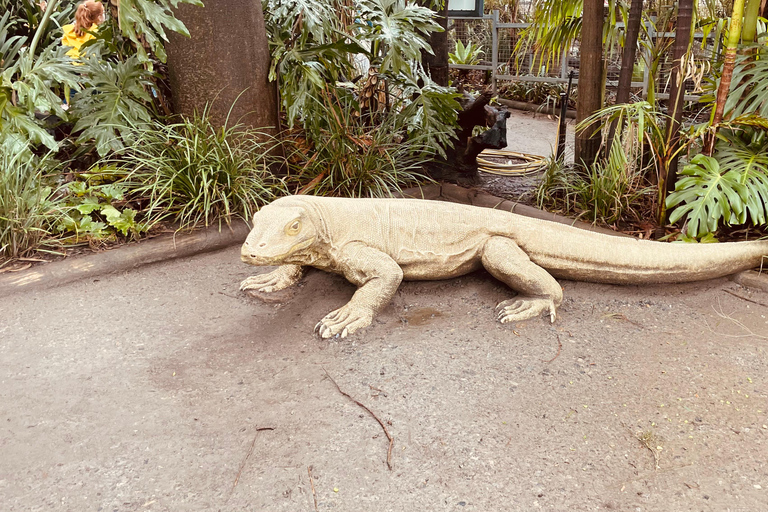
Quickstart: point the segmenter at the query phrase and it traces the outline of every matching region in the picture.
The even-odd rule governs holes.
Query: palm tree
[[[580,46],[580,64],[577,109],[577,123],[586,119],[602,107],[603,75],[603,34],[604,4],[603,0],[584,0]],[[595,126],[591,125],[576,133],[575,161],[589,166],[593,163],[598,155],[601,141],[599,133],[595,133]]]
[[[745,0],[734,0],[733,9],[726,45],[725,58],[720,82],[717,93],[715,108],[713,112],[710,125],[711,129],[706,138],[703,151],[706,155],[711,156],[714,151],[717,127],[722,120],[726,101],[731,84],[738,46],[740,40],[743,14],[744,14]]]

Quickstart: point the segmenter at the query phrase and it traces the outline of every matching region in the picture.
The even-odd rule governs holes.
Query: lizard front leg
[[[315,332],[323,338],[337,336],[344,337],[370,325],[375,314],[390,302],[403,278],[402,269],[390,256],[372,247],[357,242],[348,244],[342,248],[336,259],[339,268],[347,280],[359,287],[347,304],[325,316],[315,327]]]
[[[241,282],[240,291],[253,289],[257,291],[266,293],[278,291],[289,287],[299,282],[304,275],[304,271],[303,267],[299,265],[286,264],[280,266],[275,270],[269,273],[256,275],[249,277]]]
[[[519,292],[520,296],[510,300],[503,301],[497,305],[497,319],[503,323],[525,320],[539,315],[544,312],[548,312],[552,323],[556,317],[556,308],[562,301],[562,289],[556,280],[543,268],[532,262],[529,257],[512,239],[501,236],[493,236],[483,246],[482,264],[493,276],[506,284],[515,291]]]

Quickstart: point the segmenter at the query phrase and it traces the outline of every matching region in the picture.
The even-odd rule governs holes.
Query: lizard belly
[[[403,271],[403,278],[407,280],[435,280],[452,278],[463,275],[481,268],[480,250],[476,248],[466,250],[449,254],[438,254],[433,252],[401,250],[395,259]]]

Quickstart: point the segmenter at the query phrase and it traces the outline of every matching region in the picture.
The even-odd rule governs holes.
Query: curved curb
[[[738,284],[747,288],[756,289],[768,293],[768,273],[755,271],[756,270],[747,270],[731,276],[731,279]]]
[[[250,229],[245,222],[238,222],[228,226],[211,226],[203,230],[191,233],[163,236],[136,243],[128,244],[107,252],[57,261],[14,274],[0,275],[0,297],[8,296],[15,293],[33,291],[56,287],[82,279],[131,270],[144,265],[222,249],[243,242]]]

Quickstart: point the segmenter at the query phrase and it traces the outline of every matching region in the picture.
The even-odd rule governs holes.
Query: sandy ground
[[[0,312],[0,508],[4,511],[438,511],[768,511],[768,293],[749,291],[726,279],[676,286],[621,287],[561,281],[566,298],[555,325],[541,318],[503,327],[494,320],[494,305],[511,292],[484,271],[448,281],[406,283],[370,328],[347,339],[321,340],[311,334],[317,320],[349,299],[355,289],[340,277],[314,271],[294,289],[266,302],[239,293],[237,284],[256,270],[240,262],[238,247],[2,300]],[[391,471],[387,465],[388,440],[377,419],[337,389],[329,376],[349,395],[369,408],[394,438]]]

